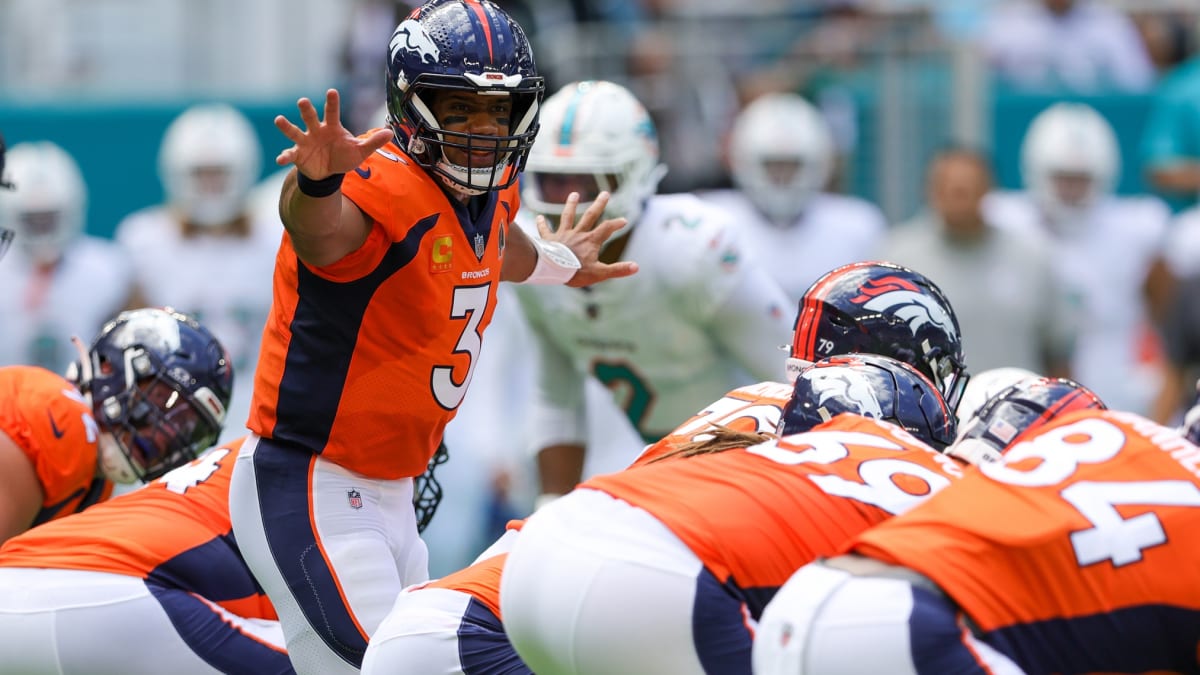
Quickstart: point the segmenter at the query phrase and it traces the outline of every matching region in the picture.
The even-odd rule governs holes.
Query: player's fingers
[[[596,264],[581,271],[566,284],[572,287],[588,286],[603,280],[632,276],[637,273],[639,269],[637,263],[630,261],[624,261],[611,264]]]
[[[331,121],[340,123],[340,95],[336,89],[330,88],[326,93],[324,112],[324,118],[326,123],[330,123]]]
[[[588,207],[581,218],[579,224],[581,229],[585,231],[593,230],[600,221],[604,211],[610,198],[610,193],[607,191],[601,191],[597,197]]]
[[[275,159],[275,164],[282,166],[292,163],[295,160],[297,149],[295,145],[280,152]]]
[[[311,101],[307,98],[301,98],[297,104],[301,119],[309,130],[319,126],[320,122],[315,108]]]
[[[626,225],[627,219],[623,217],[619,218],[609,219],[601,222],[593,228],[593,232],[602,242],[606,242],[612,235]]]
[[[568,196],[564,204],[562,213],[559,222],[559,230],[570,229],[574,227],[575,223],[575,213],[580,197],[579,192],[571,192]]]
[[[609,278],[614,278],[630,276],[637,273],[638,269],[638,263],[631,261],[622,261],[607,266],[607,270],[610,274]]]
[[[303,138],[303,131],[282,115],[279,115],[274,118],[274,125],[290,140],[294,143],[300,142]]]
[[[551,230],[549,227],[547,219],[544,215],[536,215],[535,221],[536,227],[540,237],[544,239],[548,238],[551,234]]]

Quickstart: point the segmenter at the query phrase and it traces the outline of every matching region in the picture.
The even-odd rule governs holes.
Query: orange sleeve
[[[97,472],[97,444],[98,432],[89,407],[72,383],[55,373],[41,368],[22,366],[0,368],[0,427],[28,457],[35,470],[44,492],[43,508],[53,508],[88,488]]]
[[[499,592],[502,569],[507,559],[507,552],[491,557],[458,571],[428,583],[424,588],[442,588],[467,593],[475,598],[500,618]]]

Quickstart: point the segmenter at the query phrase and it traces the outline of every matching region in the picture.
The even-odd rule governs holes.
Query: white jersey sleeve
[[[778,380],[784,377],[784,357],[779,348],[789,343],[792,328],[790,300],[748,247],[728,211],[685,195],[679,195],[674,206],[681,215],[663,222],[663,236],[656,241],[662,248],[655,254],[663,256],[662,281],[674,296],[683,315],[707,330],[725,352],[732,356],[739,366],[757,380]]]

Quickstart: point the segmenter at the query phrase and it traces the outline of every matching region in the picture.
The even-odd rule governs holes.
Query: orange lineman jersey
[[[711,432],[717,425],[743,432],[775,432],[783,411],[794,390],[791,385],[774,382],[764,382],[744,386],[730,392],[694,415],[666,436],[644,449],[631,466],[647,463],[688,443],[711,437]]]
[[[137,490],[120,496],[77,515],[31,529],[0,546],[0,567],[14,567],[89,570],[136,577],[192,592],[244,618],[277,619],[273,608],[248,570],[233,539],[228,506],[229,484],[238,449],[245,438],[215,449]]]
[[[1030,672],[1198,672],[1200,664],[1200,450],[1169,429],[1129,413],[1091,410],[1065,415],[1007,451],[1004,464],[982,465],[958,484],[903,516],[860,535],[851,550],[891,563],[915,569],[933,580],[975,622],[984,639]]]
[[[342,190],[374,223],[367,240],[359,249],[325,268],[311,268],[298,261],[289,236],[284,235],[276,261],[273,304],[263,337],[248,428],[261,436],[306,447],[339,464],[372,478],[391,479],[422,474],[463,397],[482,346],[482,335],[493,314],[505,240],[520,203],[515,185],[486,197],[486,206],[474,220],[462,205],[448,198],[436,181],[391,143],[346,175]]]
[[[423,584],[415,588],[440,588],[457,591],[471,595],[490,610],[497,618],[501,617],[499,596],[500,590],[501,573],[509,552],[505,551],[477,561],[468,567]],[[525,519],[510,520],[506,525],[506,531],[519,531],[524,525]]]
[[[753,616],[758,617],[766,603],[797,568],[819,556],[831,555],[862,530],[912,506],[961,476],[961,467],[952,459],[933,451],[899,427],[844,413],[810,431],[752,447],[640,465],[621,472],[589,479],[581,486],[602,491],[648,511],[679,537],[722,583],[739,589]]]
[[[54,372],[33,366],[9,366],[0,369],[0,428],[25,454],[34,468],[43,492],[42,507],[34,521],[35,525],[80,511],[111,496],[112,483],[97,476],[99,432],[90,406],[72,383]]]

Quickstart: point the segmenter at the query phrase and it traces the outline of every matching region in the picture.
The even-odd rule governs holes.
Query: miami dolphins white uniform
[[[517,291],[539,345],[540,367],[532,420],[533,449],[555,444],[599,445],[604,438],[587,438],[585,380],[590,375],[605,386],[646,443],[664,435],[704,404],[741,385],[756,381],[783,379],[785,353],[779,348],[789,342],[794,306],[742,243],[728,213],[689,194],[651,196],[632,230],[622,259],[638,262],[640,272],[632,277],[610,280],[586,289],[551,286],[517,286]],[[622,459],[627,465],[641,449],[633,446]]]
[[[1027,191],[990,194],[984,205],[988,221],[1007,227],[1039,229],[1050,234],[1057,268],[1077,321],[1076,344],[1070,364],[1071,377],[1095,392],[1110,408],[1146,414],[1161,384],[1161,357],[1142,291],[1151,265],[1163,255],[1170,213],[1166,205],[1156,198],[1102,196],[1084,218],[1072,228],[1054,231],[1044,225],[1039,211]]]
[[[118,226],[115,237],[131,256],[141,292],[149,305],[172,307],[196,317],[225,345],[234,361],[235,383],[222,442],[244,435],[251,400],[253,376],[263,329],[272,299],[271,279],[282,228],[277,216],[249,210],[253,217],[250,234],[246,238],[203,236],[185,238],[176,218],[163,207],[153,207],[130,214]]]
[[[82,234],[69,242],[63,250],[63,256],[49,272],[40,272],[19,245],[13,247],[0,265],[0,314],[0,365],[24,364],[40,366],[61,374],[69,363],[78,359],[78,353],[69,340],[75,334],[88,345],[104,323],[124,308],[132,292],[133,275],[128,259],[112,241]]]
[[[704,199],[730,211],[746,245],[793,302],[798,302],[810,285],[823,274],[844,264],[873,259],[887,232],[887,222],[879,208],[870,202],[856,197],[825,193],[813,194],[796,220],[787,226],[775,225],[757,208],[746,193],[736,190],[719,190],[700,195]]]

